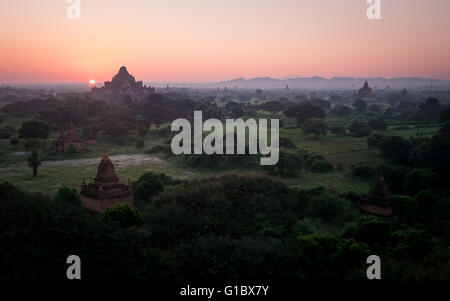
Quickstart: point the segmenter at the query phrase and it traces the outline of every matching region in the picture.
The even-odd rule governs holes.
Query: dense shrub
[[[305,168],[309,169],[312,165],[315,160],[325,160],[325,159],[322,155],[314,153],[308,153],[310,154],[306,154]]]
[[[370,179],[374,177],[375,176],[377,171],[376,168],[360,163],[356,163],[358,164],[353,165],[351,169],[352,173],[352,176],[358,178]]]
[[[291,139],[281,136],[279,138],[279,146],[288,149],[296,149],[296,145],[295,144]]]
[[[357,137],[365,137],[371,134],[371,128],[364,122],[356,120],[354,120],[349,127],[349,132],[353,135]]]
[[[437,202],[437,198],[434,194],[429,191],[421,191],[415,195],[415,199],[419,207],[426,209],[432,209],[435,205]]]
[[[396,136],[384,136],[380,141],[378,145],[384,158],[392,161],[397,164],[403,164],[407,165],[409,162],[410,151],[412,147],[411,143],[407,140],[403,139],[402,137]]]
[[[383,163],[383,164],[378,165],[378,169],[383,176],[386,182],[389,191],[394,194],[399,194],[403,193],[404,180],[406,175],[409,171],[408,167],[402,165],[390,164]]]
[[[359,218],[356,222],[348,223],[345,227],[343,231],[343,236],[348,238],[352,238],[359,242],[365,243],[372,249],[376,251],[380,251],[385,249],[388,245],[392,239],[391,226],[388,222],[376,217],[372,216],[364,215]]]
[[[268,165],[263,167],[263,169],[268,171],[272,174],[278,174],[288,176],[296,176],[296,171],[303,168],[304,161],[304,157],[302,153],[297,151],[292,151],[285,149],[281,148],[279,152],[279,162],[275,165]]]
[[[320,173],[324,173],[333,171],[334,169],[333,165],[329,162],[325,160],[316,159],[314,161],[309,169],[310,171]]]
[[[139,138],[139,139],[136,140],[135,147],[137,148],[141,148],[145,146],[145,142],[144,140]]]
[[[62,202],[70,204],[77,206],[81,205],[81,201],[80,196],[77,192],[76,189],[72,189],[65,187],[61,187],[63,188],[60,188],[55,196],[55,200],[58,202]]]
[[[382,119],[371,119],[370,121],[369,119],[368,126],[371,128],[375,130],[385,131],[387,130],[387,126],[386,122]]]
[[[175,180],[170,177],[160,173],[149,172],[144,174],[139,177],[138,181],[134,182],[133,183],[134,196],[137,201],[143,201],[145,202],[151,200],[155,196],[162,192],[166,186],[178,184],[182,182],[179,180]]]
[[[120,227],[123,228],[134,227],[132,226],[138,227],[142,226],[144,222],[139,212],[135,207],[131,207],[128,203],[119,203],[111,207],[107,208],[103,215],[103,217],[107,222],[116,224]]]
[[[369,149],[371,149],[379,147],[381,139],[384,137],[378,134],[374,134],[366,138],[366,142]]]
[[[404,182],[403,190],[405,194],[412,195],[416,195],[420,191],[434,188],[438,187],[439,183],[439,176],[435,173],[425,169],[414,169],[406,175]]]
[[[323,187],[317,187],[319,188],[300,190],[298,193],[298,197],[299,201],[297,207],[297,211],[300,217],[312,217],[319,218],[328,223],[348,221],[352,219],[357,215],[357,211],[351,201],[328,192]]]

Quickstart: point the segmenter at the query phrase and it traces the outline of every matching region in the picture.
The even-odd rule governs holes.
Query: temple
[[[367,81],[366,80],[364,86],[360,89],[359,89],[358,93],[358,97],[361,98],[373,98],[373,91],[369,86]]]
[[[155,88],[151,87],[144,86],[142,81],[136,81],[134,76],[133,76],[128,72],[126,67],[122,66],[117,74],[113,77],[111,81],[104,82],[104,87],[96,88],[98,87],[92,87],[91,91],[90,96],[94,98],[106,100],[113,102],[118,102],[123,101],[130,98],[135,101],[138,101],[155,92]]]
[[[367,198],[361,198],[360,202],[359,207],[361,211],[366,213],[382,217],[391,217],[392,213],[391,195],[387,188],[384,177],[380,176],[378,180],[377,185],[373,194],[373,195]]]
[[[133,190],[129,179],[128,184],[120,183],[119,179],[116,175],[114,166],[107,153],[106,149],[98,167],[97,174],[92,183],[86,184],[84,178],[80,193],[81,197],[82,205],[87,208],[97,212],[102,213],[109,207],[113,206],[119,203],[127,203],[132,206],[133,204]]]
[[[62,153],[66,153],[71,145],[75,146],[75,151],[80,152],[85,151],[85,141],[79,137],[76,132],[75,127],[71,119],[66,135],[61,128],[60,134],[58,138],[52,142],[51,151],[56,152]]]

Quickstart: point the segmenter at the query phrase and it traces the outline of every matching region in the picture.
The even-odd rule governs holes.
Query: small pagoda
[[[134,196],[132,186],[128,178],[128,184],[120,183],[119,179],[116,175],[114,166],[108,155],[106,148],[103,155],[103,156],[98,167],[97,174],[92,183],[86,184],[85,179],[84,178],[80,193],[81,197],[82,205],[87,208],[97,212],[102,213],[109,207],[113,206],[119,203],[127,203],[132,206]]]
[[[62,129],[61,129],[59,137],[55,140],[52,143],[51,151],[56,152],[62,153],[66,153],[70,146],[70,145],[74,145],[76,152],[81,152],[85,151],[85,141],[79,137],[76,132],[75,127],[71,119],[66,135]]]
[[[383,176],[380,176],[375,189],[373,195],[369,197],[361,198],[360,202],[359,207],[362,212],[382,217],[391,217],[392,213],[391,195],[387,188],[385,180]]]
[[[368,82],[366,80],[363,86],[358,92],[358,97],[363,98],[373,98],[373,91],[369,86]]]

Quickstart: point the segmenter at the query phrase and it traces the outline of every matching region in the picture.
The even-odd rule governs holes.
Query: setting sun
[[[96,81],[92,79],[89,81],[89,84],[93,85],[96,84]]]

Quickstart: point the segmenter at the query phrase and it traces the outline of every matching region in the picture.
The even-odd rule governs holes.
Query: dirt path
[[[134,155],[117,155],[109,156],[115,167],[126,167],[132,165],[150,164],[155,163],[160,163],[164,161],[157,157],[141,154],[136,154]],[[59,161],[46,161],[42,162],[42,166],[50,167],[67,166],[90,165],[99,164],[101,158],[90,158],[88,159],[61,160]]]

